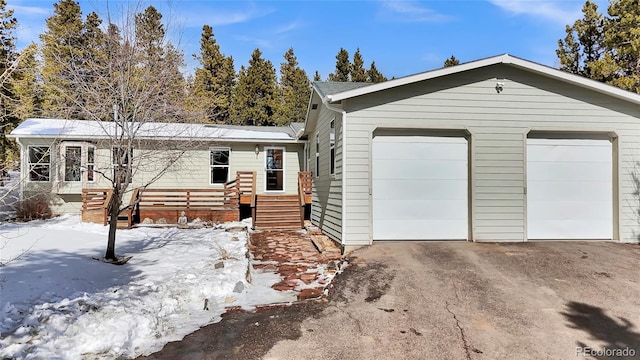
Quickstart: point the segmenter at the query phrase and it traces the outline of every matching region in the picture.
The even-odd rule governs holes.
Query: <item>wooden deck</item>
[[[155,223],[162,218],[169,224],[176,224],[183,211],[189,220],[198,218],[204,221],[223,222],[240,220],[240,205],[249,206],[251,210],[253,223],[255,227],[257,207],[262,206],[261,219],[262,225],[271,228],[299,228],[303,227],[305,206],[311,203],[312,177],[310,172],[300,172],[298,176],[298,195],[281,197],[262,197],[260,202],[256,193],[256,172],[237,172],[235,179],[226,183],[223,188],[197,189],[134,189],[129,204],[119,213],[118,228],[130,228],[148,218]],[[108,224],[108,209],[112,189],[82,189],[82,221]]]

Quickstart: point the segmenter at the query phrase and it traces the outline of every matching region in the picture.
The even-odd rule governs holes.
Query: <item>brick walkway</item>
[[[341,253],[339,247],[324,235],[312,230],[305,233],[298,231],[267,231],[251,233],[249,247],[251,254],[251,264],[256,271],[279,273],[283,280],[271,286],[276,290],[285,291],[292,290],[298,292],[298,300],[303,300],[321,297],[325,289],[341,266]],[[322,252],[315,246],[314,241],[318,246]]]

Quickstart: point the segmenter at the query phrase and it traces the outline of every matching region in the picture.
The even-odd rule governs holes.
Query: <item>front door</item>
[[[281,147],[265,147],[265,191],[269,191],[280,192],[284,191],[284,160],[285,148]]]

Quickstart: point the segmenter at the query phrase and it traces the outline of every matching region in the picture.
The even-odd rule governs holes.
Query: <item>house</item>
[[[502,55],[374,84],[315,82],[302,136],[307,138],[306,165],[313,173],[311,220],[326,234],[347,248],[367,245],[379,240],[456,240],[506,242],[551,239],[590,239],[638,242],[640,238],[640,166],[640,95],[508,55]]]
[[[131,158],[133,171],[127,190],[132,193],[131,204],[141,207],[138,222],[147,217],[157,221],[160,216],[175,224],[181,211],[187,210],[188,217],[216,220],[238,220],[241,204],[256,208],[256,200],[264,203],[261,216],[259,207],[253,215],[259,227],[261,220],[265,228],[274,218],[268,213],[270,205],[266,200],[280,200],[280,206],[287,201],[295,203],[291,220],[295,223],[283,224],[301,228],[299,192],[299,175],[302,169],[304,142],[297,140],[303,124],[295,123],[284,127],[231,126],[175,123],[142,123],[137,131],[132,152],[125,161]],[[82,213],[84,219],[106,222],[106,201],[113,176],[114,158],[121,151],[113,146],[112,140],[119,130],[113,122],[54,119],[27,119],[9,134],[19,145],[21,150],[22,194],[26,198],[34,194],[50,194],[53,214]],[[226,211],[222,217],[212,218],[212,209]],[[95,219],[88,210],[98,210]],[[230,188],[240,192],[230,196]]]

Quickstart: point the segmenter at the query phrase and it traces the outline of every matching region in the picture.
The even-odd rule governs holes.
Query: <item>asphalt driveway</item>
[[[309,302],[285,308],[270,309],[253,314],[237,313],[226,316],[222,322],[206,327],[177,343],[168,344],[163,351],[150,357],[156,359],[173,358],[205,359],[226,358],[305,359],[505,359],[640,358],[640,246],[601,242],[536,242],[513,244],[490,244],[459,242],[380,242],[352,253],[351,265],[337,279],[326,302]]]

